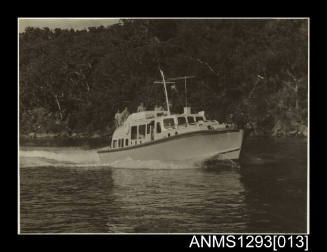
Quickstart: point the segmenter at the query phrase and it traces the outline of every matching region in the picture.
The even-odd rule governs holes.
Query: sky
[[[88,19],[58,18],[41,18],[43,19],[35,18],[20,18],[18,22],[19,22],[19,33],[24,32],[26,27],[37,27],[41,28],[48,27],[51,29],[59,28],[66,29],[73,29],[80,30],[85,29],[89,27],[101,26],[102,25],[106,27],[106,26],[118,23],[119,19],[117,18],[102,18],[92,19],[86,18]]]

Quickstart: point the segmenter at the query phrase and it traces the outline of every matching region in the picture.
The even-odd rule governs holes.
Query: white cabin
[[[175,114],[169,115],[169,111],[145,111],[131,114],[123,124],[123,125],[116,129],[112,137],[110,148],[114,149],[128,147],[143,144],[184,133],[202,130],[208,130],[212,128],[225,128],[225,125],[221,125],[216,121],[207,121],[203,111],[196,114],[191,114],[190,108],[184,108],[184,114]]]

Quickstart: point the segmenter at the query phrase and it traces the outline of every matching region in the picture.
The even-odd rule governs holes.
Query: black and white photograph
[[[48,18],[18,17],[17,21],[18,85],[18,203],[18,234],[258,234],[310,234],[309,133],[309,70],[310,18],[301,17],[175,18],[162,17],[86,18]]]

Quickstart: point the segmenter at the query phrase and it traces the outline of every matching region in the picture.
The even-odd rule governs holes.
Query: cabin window
[[[186,118],[184,117],[177,117],[178,125],[186,125]]]
[[[141,139],[145,138],[145,125],[139,125],[139,139]]]
[[[137,126],[132,126],[131,129],[131,140],[133,140],[137,139]]]
[[[128,139],[125,139],[125,146],[128,146]]]
[[[117,144],[117,140],[113,140],[113,146],[111,147],[116,148]]]
[[[150,134],[150,126],[152,125],[148,124],[147,125],[146,134]]]
[[[193,116],[188,116],[187,119],[189,124],[194,124],[195,123],[194,118]]]
[[[124,139],[121,139],[121,147],[124,147]]]
[[[159,133],[161,133],[161,127],[160,122],[157,122],[156,132]]]
[[[152,121],[148,124],[147,125],[147,134],[150,134],[151,129],[150,131],[150,129],[151,127],[153,132],[154,126],[154,121]]]
[[[204,121],[203,117],[198,117],[197,115],[196,120],[196,122],[200,121]]]
[[[163,120],[163,125],[165,129],[174,128],[175,124],[174,119],[172,118],[167,118]]]

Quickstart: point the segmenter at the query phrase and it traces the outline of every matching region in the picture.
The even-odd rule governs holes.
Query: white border
[[[300,235],[306,235],[310,234],[310,143],[309,145],[310,139],[310,59],[310,18],[308,17],[237,17],[167,17],[112,17],[108,18],[104,17],[92,17],[88,18],[82,17],[59,17],[61,18],[53,17],[55,18],[50,17],[42,18],[25,17],[23,18],[17,18],[17,72],[18,80],[17,84],[18,96],[17,102],[18,120],[18,127],[17,131],[18,135],[17,169],[18,201],[17,227],[19,235],[242,235],[246,234],[253,235],[293,235],[291,234]],[[20,230],[20,177],[19,173],[20,169],[19,150],[20,146],[19,135],[20,137],[19,130],[19,21],[26,19],[53,19],[82,20],[113,19],[238,19],[242,20],[247,19],[292,19],[290,20],[299,19],[303,19],[308,20],[308,90],[308,118],[307,151],[307,233],[21,233]]]

